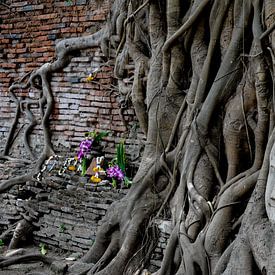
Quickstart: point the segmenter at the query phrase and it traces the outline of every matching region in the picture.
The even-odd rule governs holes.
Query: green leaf
[[[93,139],[93,143],[94,145],[98,145],[100,141],[101,141],[103,137],[107,136],[110,133],[107,131],[98,132],[96,131],[93,131],[85,133],[85,137],[89,137]]]
[[[0,247],[4,246],[4,242],[1,238],[0,241]]]
[[[39,244],[40,249],[40,253],[43,255],[46,255],[48,251],[47,250],[46,245],[42,243]]]
[[[112,180],[112,187],[115,188],[117,187],[117,183],[115,179],[113,177]]]
[[[71,0],[65,0],[66,5],[73,5],[73,1]]]
[[[104,131],[97,133],[96,134],[94,137],[94,141],[95,143],[99,143],[102,139],[102,138],[107,136],[109,133],[110,132]]]
[[[83,158],[81,162],[81,176],[84,176],[86,174],[87,168],[87,159],[85,158]]]
[[[59,231],[60,233],[64,233],[66,229],[65,225],[63,224],[62,223],[59,227]]]
[[[127,177],[125,175],[124,179],[124,183],[127,188],[128,188],[132,185],[132,181]]]
[[[124,140],[123,140],[117,145],[116,150],[116,160],[117,164],[121,170],[125,173],[126,167],[126,160],[125,147]]]

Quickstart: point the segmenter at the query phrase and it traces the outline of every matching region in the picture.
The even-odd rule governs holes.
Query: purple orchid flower
[[[89,154],[90,154],[92,146],[93,140],[89,139],[86,139],[81,142],[79,148],[80,146],[80,151],[79,149],[78,154],[77,156],[80,161]]]
[[[120,169],[118,165],[114,165],[116,166],[109,167],[106,171],[107,171],[107,175],[109,178],[113,178],[118,180],[121,181],[124,179],[124,174],[122,170]]]

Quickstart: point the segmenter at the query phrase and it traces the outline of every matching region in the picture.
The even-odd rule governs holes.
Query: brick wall
[[[0,16],[2,23],[0,27],[0,95],[1,99],[0,108],[0,150],[3,149],[15,112],[15,106],[8,92],[8,88],[14,81],[19,79],[28,72],[36,69],[44,63],[54,59],[54,49],[57,42],[67,37],[78,37],[93,33],[102,27],[109,9],[109,1],[75,0],[71,1],[59,0],[52,1],[42,0],[25,1],[19,0],[8,0],[4,2],[11,8],[0,5]],[[102,66],[93,82],[89,83],[85,79],[91,71],[106,61],[99,48],[82,51],[80,56],[73,58],[71,64],[62,71],[54,74],[51,83],[55,101],[55,106],[50,125],[53,135],[53,142],[57,153],[73,155],[79,142],[83,137],[86,131],[98,129],[111,131],[104,143],[106,156],[112,158],[115,146],[122,138],[126,140],[126,148],[130,159],[135,159],[139,154],[142,144],[143,135],[138,128],[133,109],[130,108],[124,111],[125,125],[122,120],[119,105],[119,95],[115,85],[112,66]],[[29,123],[25,113],[21,112],[18,126],[16,130],[17,136],[10,151],[13,156],[27,156],[23,144],[23,133]],[[41,128],[38,124],[34,129],[31,139],[31,147],[37,156],[42,149],[43,138]],[[16,97],[38,100],[38,94],[37,90],[16,91]],[[39,118],[39,111],[33,106],[32,110],[36,117]]]
[[[30,181],[25,185],[21,187],[15,186],[7,194],[0,194],[0,236],[10,226],[23,218],[31,222],[35,227],[33,234],[34,243],[37,247],[41,243],[45,244],[49,249],[58,248],[67,251],[85,253],[93,244],[96,236],[97,228],[105,214],[111,203],[124,197],[127,193],[128,189],[115,189],[106,183],[102,183],[94,185],[90,184],[82,184],[82,178],[76,175],[72,178],[66,175],[60,176],[54,173],[47,173],[45,179],[41,181]],[[150,271],[155,271],[160,267],[167,241],[171,233],[171,222],[166,220],[158,219],[156,222],[159,236],[158,243],[153,253],[149,266]],[[6,242],[4,237],[4,244]]]

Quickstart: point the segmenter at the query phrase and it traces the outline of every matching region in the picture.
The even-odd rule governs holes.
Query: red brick
[[[94,15],[92,18],[92,20],[97,21],[101,21],[102,19],[102,21],[106,19],[105,15],[103,14],[97,14],[99,15]]]
[[[13,24],[0,24],[0,29],[3,29],[1,30],[6,29],[12,29],[13,28]],[[3,31],[2,32],[3,34]]]
[[[51,14],[45,14],[37,16],[36,17],[35,19],[39,20],[52,19],[57,17],[57,14],[53,13]]]
[[[16,61],[14,62],[19,63],[27,63],[32,61],[32,58],[18,58],[14,60]]]
[[[47,24],[48,25],[43,25],[39,27],[39,30],[43,31],[46,30],[53,30],[55,27],[55,25],[51,25]]]
[[[10,63],[0,63],[0,67],[3,68],[12,68],[12,69],[16,68],[16,64]]]
[[[19,48],[21,49],[16,49],[15,52],[18,53],[25,53],[27,51],[26,48]]]
[[[93,1],[88,10],[80,6],[66,6],[63,0],[53,4],[45,0],[40,0],[39,5],[29,4],[33,1],[22,1],[18,4],[12,4],[13,17],[0,14],[3,21],[1,32],[3,50],[0,57],[8,59],[2,63],[12,68],[4,68],[7,72],[0,72],[0,91],[6,92],[13,79],[18,79],[27,72],[36,69],[41,65],[50,61],[54,54],[54,46],[59,41],[67,37],[80,36],[90,34],[89,30],[86,34],[85,29],[96,30],[100,24],[94,20],[105,21],[107,5],[104,9],[97,10],[97,5]],[[85,132],[90,129],[113,129],[114,135],[108,141],[109,155],[114,154],[114,141],[119,140],[126,130],[121,121],[118,104],[115,97],[109,95],[108,86],[112,79],[113,70],[111,66],[103,67],[101,72],[97,76],[98,83],[86,83],[86,75],[90,69],[90,63],[95,56],[100,57],[104,56],[98,47],[87,50],[81,51],[81,56],[73,59],[71,65],[64,70],[54,74],[51,83],[55,99],[55,106],[52,117],[51,129],[53,129],[53,140],[58,140],[57,136],[62,133],[71,144],[78,144],[83,137]],[[0,109],[0,115],[8,119],[10,105],[1,104]],[[77,78],[84,82],[72,83],[66,81],[72,78]],[[133,121],[134,115],[133,111],[126,116],[127,121]],[[35,92],[31,95],[27,92],[19,94],[32,98],[38,94]],[[42,136],[42,131],[39,129],[34,131],[38,136]],[[21,118],[21,123],[25,123],[25,118]],[[45,10],[40,10],[42,4]],[[33,113],[39,115],[38,110]],[[7,94],[6,99],[11,100]],[[26,13],[17,12],[21,10]],[[1,106],[6,109],[1,110]],[[10,1],[17,2],[21,0]],[[31,9],[36,11],[32,13]]]
[[[61,31],[63,33],[75,33],[78,31],[76,30],[78,29],[69,27],[67,28],[62,28]]]
[[[46,47],[45,46],[38,48],[34,48],[33,51],[36,52],[40,53],[41,52],[46,52],[55,50],[51,47]]]
[[[0,44],[6,44],[10,43],[10,39],[0,39]]]
[[[17,48],[23,48],[27,45],[24,43],[18,43],[14,46]]]
[[[22,2],[12,3],[10,7],[11,7],[11,8],[24,6],[28,4],[28,1],[24,1]]]
[[[36,40],[41,41],[47,41],[48,40],[48,36],[46,35],[42,36],[40,36],[36,37]]]
[[[45,63],[49,61],[49,58],[47,57],[41,57],[36,59],[38,60],[36,61],[41,62],[45,62]]]

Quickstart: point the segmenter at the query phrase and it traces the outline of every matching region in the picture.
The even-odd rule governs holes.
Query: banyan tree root
[[[34,228],[31,222],[30,222],[25,219],[19,221],[16,226],[11,240],[8,247],[9,250],[17,248],[21,240],[25,238],[27,236],[31,234],[34,229]]]
[[[20,264],[24,263],[40,261],[48,265],[50,265],[54,260],[48,257],[44,256],[40,254],[26,254],[26,255],[10,257],[6,258],[1,258],[0,264],[0,268],[4,268],[15,264]]]

